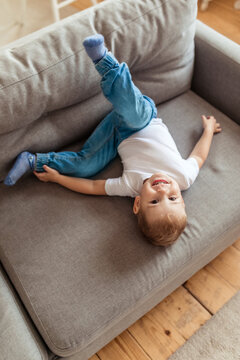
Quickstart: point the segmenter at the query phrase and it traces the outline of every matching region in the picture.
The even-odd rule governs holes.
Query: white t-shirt
[[[129,196],[134,197],[140,194],[144,180],[159,172],[165,173],[174,179],[178,184],[181,190],[185,190],[191,186],[195,180],[199,172],[199,167],[195,158],[183,159],[179,152],[175,143],[167,127],[159,118],[154,118],[147,127],[135,133],[126,139],[122,141],[118,147],[118,151],[123,165],[123,173],[121,177],[113,179],[108,179],[105,184],[105,190],[108,195]]]

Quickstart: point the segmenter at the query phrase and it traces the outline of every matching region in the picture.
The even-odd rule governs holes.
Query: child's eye
[[[152,200],[151,203],[153,204],[157,204],[158,202],[158,200]]]
[[[171,197],[169,197],[170,202],[171,201],[175,201],[177,198],[173,196]]]

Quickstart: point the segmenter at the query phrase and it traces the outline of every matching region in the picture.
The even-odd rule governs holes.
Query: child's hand
[[[203,127],[205,129],[209,129],[211,130],[213,134],[218,133],[222,131],[220,124],[221,123],[217,123],[215,117],[213,116],[207,116],[202,115]]]
[[[59,176],[60,175],[58,171],[49,167],[46,165],[43,166],[45,172],[37,172],[35,171],[33,172],[36,177],[40,180],[44,182],[57,182],[57,180]]]

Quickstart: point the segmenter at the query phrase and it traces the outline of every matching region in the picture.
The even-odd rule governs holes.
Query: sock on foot
[[[30,170],[32,171],[34,170],[35,160],[35,155],[28,152],[23,152],[18,155],[18,156],[12,168],[8,174],[4,181],[4,184],[10,186],[14,185],[26,172]]]
[[[95,34],[97,35],[90,36],[86,38],[85,39],[83,42],[84,47],[88,55],[92,60],[95,64],[96,63],[102,59],[105,56],[107,49],[104,44],[104,39],[103,35],[99,34]]]

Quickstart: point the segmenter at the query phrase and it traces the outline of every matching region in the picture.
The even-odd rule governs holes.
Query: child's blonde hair
[[[183,231],[186,226],[187,222],[187,216],[185,211],[182,216],[172,214],[168,214],[163,218],[156,220],[153,222],[149,222],[144,212],[140,209],[138,215],[137,213],[138,223],[140,229],[145,236],[153,245],[160,246],[168,246],[174,243]]]

